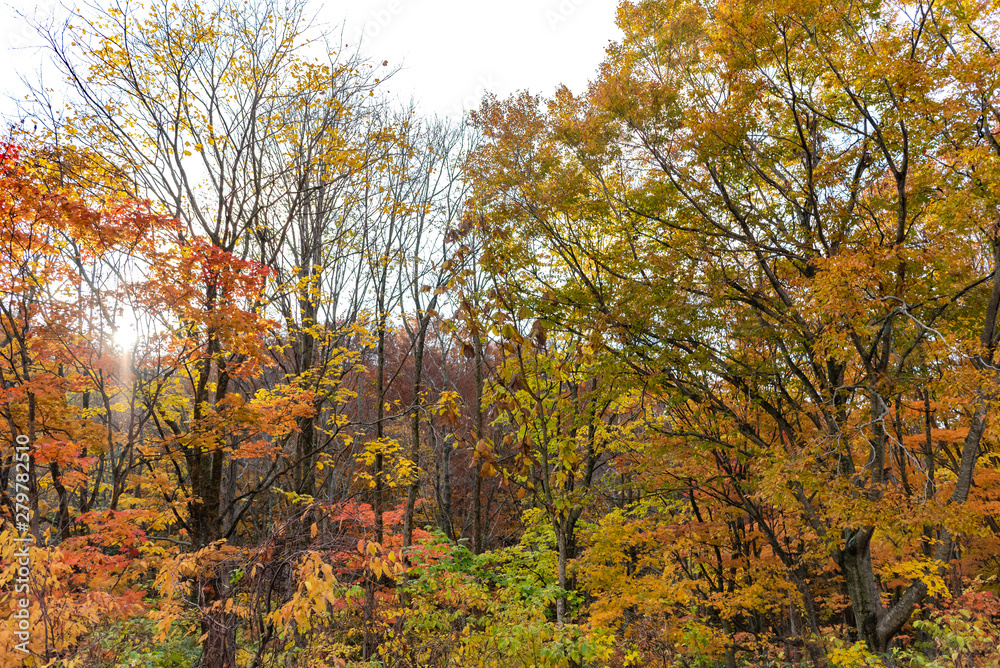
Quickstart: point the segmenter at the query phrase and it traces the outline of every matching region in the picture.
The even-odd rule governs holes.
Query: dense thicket
[[[0,626],[0,665],[82,666],[901,666],[1000,666],[998,576],[997,323],[1000,300],[999,9],[986,2],[860,3],[647,0],[620,4],[621,42],[613,45],[586,93],[486,99],[465,125],[426,119],[380,94],[386,66],[330,50],[304,19],[302,4],[213,4],[158,4],[79,12],[64,26],[40,29],[72,92],[65,108],[43,89],[28,98],[40,129],[13,132],[0,147],[0,412],[5,423],[0,471],[0,604],[16,611],[21,536],[30,537],[30,641]]]

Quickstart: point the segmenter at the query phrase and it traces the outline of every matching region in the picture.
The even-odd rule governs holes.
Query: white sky
[[[345,41],[353,46],[363,34],[363,53],[376,62],[386,61],[404,68],[388,82],[390,89],[404,99],[414,98],[423,113],[456,114],[463,108],[475,108],[486,90],[503,96],[522,89],[549,95],[561,82],[580,93],[595,74],[608,42],[621,36],[614,22],[617,0],[364,0],[323,2],[312,0],[319,19],[330,27],[344,23]],[[0,0],[0,44],[4,59],[0,68],[0,113],[10,113],[13,105],[5,98],[22,90],[18,75],[34,73],[45,55],[28,47],[38,43],[29,26],[16,15],[15,4],[25,11],[25,3]],[[56,5],[56,0],[39,0],[39,12]]]

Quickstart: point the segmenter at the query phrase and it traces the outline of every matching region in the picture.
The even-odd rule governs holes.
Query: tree
[[[735,494],[733,504],[757,522],[761,516],[760,493],[787,518],[801,521],[839,568],[859,634],[873,652],[884,652],[951,557],[957,529],[956,507],[972,513],[968,500],[987,415],[978,407],[969,416],[961,454],[952,464],[954,485],[934,498],[901,482],[915,465],[901,442],[902,465],[889,457],[894,399],[919,392],[931,368],[969,405],[981,407],[996,339],[995,229],[986,179],[994,88],[964,68],[991,55],[992,25],[983,9],[878,4],[785,6],[643,2],[623,4],[619,17],[626,39],[611,50],[599,77],[583,99],[561,90],[542,112],[532,96],[486,102],[475,119],[488,139],[472,165],[482,209],[493,227],[495,255],[508,253],[529,291],[550,291],[546,312],[578,332],[607,328],[608,345],[641,382],[653,384],[676,408],[670,433],[713,455]],[[907,547],[920,572],[884,606],[872,544],[877,532]],[[790,554],[773,534],[770,547],[792,572],[810,569],[806,550]],[[934,542],[934,560],[923,562],[921,542]],[[912,515],[891,514],[902,502]]]
[[[100,615],[132,614],[142,611],[141,596],[134,587],[139,574],[131,557],[148,548],[148,531],[164,522],[170,511],[152,504],[141,511],[130,506],[126,489],[143,466],[136,440],[153,416],[141,400],[158,394],[165,378],[134,380],[141,355],[129,359],[110,339],[121,322],[121,303],[133,304],[152,313],[168,307],[171,295],[152,278],[125,283],[125,277],[156,272],[150,268],[167,262],[177,230],[175,221],[151,212],[148,204],[121,197],[96,204],[60,181],[60,166],[50,150],[4,144],[0,169],[0,202],[4,244],[0,257],[4,269],[0,292],[0,379],[4,392],[0,410],[8,428],[6,442],[28,444],[26,486],[14,472],[13,461],[5,455],[2,496],[12,528],[16,508],[27,506],[31,514],[31,561],[41,571],[31,579],[31,617],[40,634],[31,640],[31,650],[47,661],[71,647],[98,622]],[[12,530],[4,530],[4,550],[15,546]],[[77,168],[92,170],[81,154]],[[54,500],[56,513],[45,515]]]
[[[409,457],[415,468],[408,490],[403,532],[404,547],[412,544],[415,504],[420,491],[419,467],[420,463],[421,425],[425,411],[422,405],[424,389],[424,357],[427,346],[428,329],[455,274],[455,247],[459,238],[447,233],[455,224],[465,203],[466,188],[459,176],[459,166],[467,135],[462,127],[452,127],[446,122],[439,121],[424,128],[415,128],[413,164],[407,166],[416,191],[410,199],[412,209],[408,236],[412,242],[405,269],[409,292],[408,296],[414,315],[412,325],[404,315],[403,321],[413,353],[412,399],[410,408],[411,442]]]
[[[259,496],[269,494],[273,482],[292,470],[295,490],[314,494],[320,449],[328,449],[333,439],[320,443],[318,418],[325,418],[347,399],[340,382],[356,365],[363,343],[356,323],[363,286],[355,282],[354,304],[344,320],[321,290],[330,279],[337,298],[345,287],[346,271],[331,271],[331,263],[357,253],[361,233],[348,215],[337,219],[339,207],[354,213],[367,164],[380,161],[393,134],[371,118],[367,97],[379,80],[357,55],[321,62],[303,56],[312,38],[301,4],[282,6],[266,2],[238,6],[223,1],[213,6],[156,4],[77,12],[65,30],[41,30],[78,99],[66,119],[49,116],[50,136],[61,143],[91,142],[108,163],[121,166],[133,181],[123,187],[150,197],[185,224],[180,243],[205,254],[200,276],[187,278],[203,287],[202,312],[179,315],[202,340],[193,343],[200,363],[189,368],[190,415],[162,415],[157,425],[166,441],[184,454],[184,477],[189,480],[193,546],[204,549],[217,539],[231,539]],[[292,458],[265,466],[241,461],[225,415],[254,404],[251,398],[264,381],[278,398],[293,395],[311,403],[313,410],[299,413]],[[271,344],[247,346],[242,334],[281,336],[264,314],[275,307],[283,316],[292,365],[276,345],[271,352],[293,377],[269,383],[263,357]],[[188,416],[200,432],[193,447],[188,441]],[[218,661],[232,662],[233,642],[218,641],[229,647]],[[172,265],[177,280],[195,267]],[[224,600],[221,580],[206,587]],[[251,324],[259,329],[232,336],[234,331]],[[242,490],[236,478],[256,481]],[[334,418],[334,435],[343,425],[342,418]]]
[[[564,592],[572,590],[567,566],[577,555],[577,526],[586,511],[593,506],[600,476],[615,455],[633,448],[633,434],[638,425],[635,402],[621,392],[614,379],[603,373],[600,357],[586,341],[558,332],[547,332],[541,321],[536,321],[529,337],[522,337],[510,321],[504,325],[506,355],[490,390],[490,403],[502,412],[499,421],[507,422],[508,435],[504,439],[515,453],[512,465],[503,472],[506,481],[519,487],[518,496],[529,495],[534,506],[543,511],[552,525],[557,548],[557,583]],[[476,453],[484,460],[483,475],[497,475],[496,458],[484,440],[479,442]],[[563,623],[568,617],[567,599],[565,593],[556,600],[556,622]]]

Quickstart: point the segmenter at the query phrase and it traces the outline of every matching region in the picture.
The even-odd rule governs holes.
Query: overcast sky
[[[594,75],[609,42],[621,36],[614,23],[616,0],[357,0],[315,3],[311,5],[328,28],[343,24],[346,43],[354,45],[362,38],[363,52],[373,59],[404,67],[389,83],[392,90],[405,100],[412,95],[425,113],[454,114],[464,108],[474,108],[485,91],[492,91],[502,96],[521,89],[550,95],[561,82],[580,93]],[[5,52],[0,74],[0,89],[4,93],[0,111],[8,114],[12,108],[6,97],[22,90],[17,74],[31,74],[45,55],[29,46],[38,42],[30,28],[16,16],[15,4],[25,11],[24,3],[4,0],[0,21],[0,44]],[[57,3],[53,0],[40,0],[39,11],[46,11]]]

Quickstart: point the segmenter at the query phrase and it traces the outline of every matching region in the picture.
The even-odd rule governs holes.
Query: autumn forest
[[[155,0],[78,8],[58,22],[34,24],[62,83],[31,88],[0,140],[0,667],[513,668],[1000,667],[1000,5],[993,0],[623,0],[617,12],[619,33],[586,90],[489,96],[460,120],[428,116],[384,91],[393,69],[376,54],[340,47],[313,24],[306,0]]]

